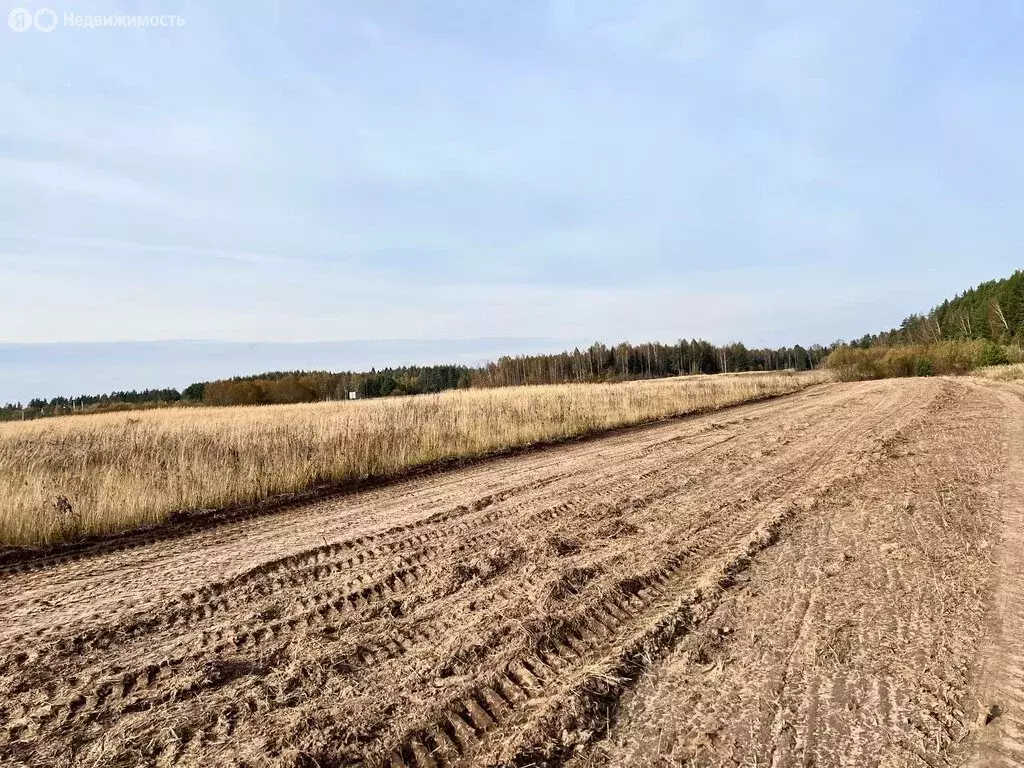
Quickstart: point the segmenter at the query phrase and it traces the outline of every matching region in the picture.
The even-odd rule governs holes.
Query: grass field
[[[165,410],[59,418],[0,425],[0,545],[38,545],[163,522],[175,510],[220,507],[307,488],[314,484],[385,475],[443,459],[465,457],[720,407],[798,390],[824,379],[822,374],[775,373],[707,376],[612,384],[566,385],[455,391],[429,396],[282,406]]]

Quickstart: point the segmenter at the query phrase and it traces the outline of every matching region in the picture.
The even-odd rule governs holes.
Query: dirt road
[[[0,764],[38,766],[260,766],[683,765],[787,766],[1020,765],[1024,671],[1024,554],[1006,529],[1023,516],[1024,387],[971,380],[916,379],[820,386],[796,395],[452,471],[154,542],[138,541],[0,570]]]

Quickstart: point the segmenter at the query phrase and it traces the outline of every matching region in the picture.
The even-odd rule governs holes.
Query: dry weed
[[[59,418],[0,424],[0,545],[35,545],[118,531],[188,515],[181,512],[250,502],[324,483],[383,476],[445,459],[476,456],[504,449],[576,436],[799,390],[825,379],[825,374],[776,374],[703,376],[612,384],[561,385],[454,391],[434,395],[360,401],[275,406],[165,410]]]
[[[976,371],[974,375],[995,380],[1007,381],[1024,379],[1024,362],[1017,364],[989,366]]]

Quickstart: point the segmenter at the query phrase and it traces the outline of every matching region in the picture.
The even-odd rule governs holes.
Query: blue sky
[[[699,336],[754,345],[825,342],[891,326],[908,314],[980,281],[1007,274],[1022,264],[1024,5],[1016,2],[884,1],[788,2],[784,0],[428,2],[138,2],[0,0],[1,22],[15,6],[81,14],[176,14],[184,27],[0,31],[0,343],[197,339],[288,342],[382,339],[551,338],[571,343]]]

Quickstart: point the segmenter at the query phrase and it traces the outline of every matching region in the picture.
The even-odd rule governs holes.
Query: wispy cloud
[[[294,258],[274,254],[236,251],[227,251],[210,248],[200,248],[184,245],[142,243],[122,240],[31,235],[16,235],[11,238],[21,242],[29,242],[46,246],[55,246],[64,251],[115,251],[136,254],[156,254],[202,258],[222,259],[234,261],[264,264],[288,264],[294,262]],[[6,238],[0,230],[0,242]]]
[[[860,335],[977,281],[1017,267],[1024,155],[1013,129],[1021,120],[1022,11],[1009,1],[989,4],[984,18],[962,2],[717,2],[694,0],[426,4],[407,0],[381,4],[308,2],[202,3],[148,0],[132,12],[181,14],[187,23],[177,30],[110,29],[0,32],[0,232],[0,284],[18,286],[0,305],[0,341],[204,338],[293,340],[483,334],[584,338],[698,335],[778,343]],[[115,13],[117,2],[84,0],[58,12]]]

